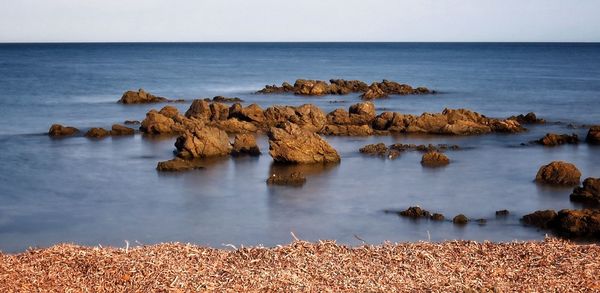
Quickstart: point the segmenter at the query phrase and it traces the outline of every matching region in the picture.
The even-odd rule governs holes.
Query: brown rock
[[[49,136],[56,137],[71,136],[80,131],[78,129],[73,127],[65,126],[58,124],[53,124],[50,128],[48,134]]]
[[[434,152],[429,152],[425,153],[422,157],[421,163],[423,166],[432,167],[444,166],[449,164],[450,162],[447,156],[442,153],[437,152],[433,151]]]
[[[383,98],[388,96],[388,94],[381,89],[377,83],[373,83],[369,87],[367,91],[360,96],[361,98],[365,100],[369,100]]]
[[[125,92],[119,101],[119,103],[126,104],[153,103],[166,102],[169,100],[162,97],[155,96],[147,92],[140,88],[137,92],[133,91],[129,91]]]
[[[537,182],[550,184],[561,185],[578,185],[580,182],[581,173],[576,166],[570,163],[565,162],[561,161],[554,161],[547,165],[540,167],[535,179]]]
[[[579,140],[577,135],[575,134],[570,135],[566,134],[558,135],[559,134],[548,133],[542,138],[537,141],[535,141],[539,144],[546,146],[556,146],[564,144],[578,144]]]
[[[461,214],[460,214],[456,216],[452,219],[453,223],[459,225],[463,225],[467,224],[469,220],[465,215]]]
[[[295,124],[289,123],[285,123],[283,127],[279,128],[272,128],[269,135],[269,141],[270,149],[269,153],[273,158],[275,162],[292,163],[336,163],[341,160],[336,150],[332,148],[329,144],[318,135],[314,133],[301,128]]]
[[[359,149],[360,152],[365,154],[383,156],[387,155],[388,151],[388,147],[383,143],[378,143],[376,144],[370,144],[363,147]]]
[[[591,144],[600,144],[600,126],[592,126],[589,130],[586,139],[586,141]]]
[[[232,97],[216,96],[212,98],[213,103],[214,102],[229,103],[243,102],[243,100],[237,97]]]
[[[232,155],[237,156],[246,155],[255,156],[259,156],[261,153],[257,145],[256,140],[254,136],[249,134],[239,134],[235,136],[232,151]]]
[[[85,135],[86,137],[95,138],[103,138],[107,136],[110,136],[110,132],[102,128],[92,128],[88,130]]]
[[[526,224],[538,227],[544,229],[549,228],[552,224],[552,222],[558,214],[553,210],[544,210],[542,211],[537,211],[533,213],[523,216],[522,221]]]
[[[400,216],[412,218],[416,219],[417,218],[421,218],[425,217],[428,218],[432,215],[431,214],[430,212],[419,207],[410,207],[406,210],[402,211],[398,213]]]
[[[294,172],[288,175],[273,174],[265,181],[269,185],[280,185],[297,186],[301,186],[305,184],[306,182],[306,178],[302,173],[296,172]]]
[[[141,131],[148,134],[181,134],[187,129],[192,129],[196,127],[200,127],[204,125],[203,120],[194,119],[190,119],[180,114],[176,108],[171,106],[165,106],[159,111],[151,110],[146,114],[146,118],[142,122],[140,128]]]
[[[439,213],[433,213],[430,218],[431,220],[436,221],[444,221],[445,219],[444,215]]]
[[[585,209],[579,210],[570,210],[566,209],[558,212],[556,217],[551,224],[551,228],[560,235],[567,237],[578,238],[600,238],[600,210]]]
[[[600,205],[600,178],[590,178],[585,179],[583,183],[582,187],[576,187],[570,196],[571,201],[587,203],[587,204]]]
[[[546,120],[537,118],[536,114],[532,112],[530,112],[525,115],[521,114],[517,116],[512,116],[507,119],[515,120],[521,124],[542,124],[546,122],[544,121]]]
[[[124,135],[134,135],[135,132],[134,129],[123,126],[118,124],[113,124],[110,133],[112,135],[117,135],[115,136]]]
[[[227,133],[217,128],[205,126],[206,127],[197,127],[191,130],[186,130],[177,140],[175,144],[178,152],[178,157],[186,159],[211,157],[220,156],[225,156],[230,154],[232,149]]]
[[[124,124],[128,125],[132,125],[141,124],[141,122],[137,120],[126,120],[125,119]]]
[[[372,102],[364,102],[358,103],[353,105],[349,107],[349,113],[351,124],[357,125],[366,124],[370,124],[374,119],[376,115],[375,107]]]
[[[186,170],[198,169],[202,168],[198,162],[190,160],[186,160],[179,158],[175,158],[170,160],[157,163],[157,171],[169,172],[188,171]]]
[[[206,120],[210,120],[211,116],[213,115],[211,110],[210,105],[207,101],[200,99],[195,99],[190,106],[190,108],[186,111],[185,116],[189,118],[193,118],[208,121]]]
[[[211,125],[220,129],[228,133],[254,133],[258,131],[257,126],[251,122],[241,121],[236,118],[232,118],[227,120],[221,121],[217,121],[211,124]]]

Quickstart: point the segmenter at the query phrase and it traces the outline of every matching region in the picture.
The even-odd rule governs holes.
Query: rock
[[[444,221],[445,219],[444,215],[439,213],[433,213],[430,218],[431,220],[436,221]]]
[[[375,107],[372,102],[363,102],[359,103],[349,106],[349,116],[351,123],[355,125],[366,124],[370,124],[374,119],[376,115]]]
[[[201,127],[205,124],[202,120],[190,119],[180,114],[176,108],[171,106],[165,106],[159,111],[151,110],[146,114],[146,118],[141,122],[140,131],[141,131],[147,134],[181,134],[187,129],[192,129],[197,127]]]
[[[152,95],[152,94],[148,93],[142,89],[139,89],[137,92],[133,91],[128,91],[124,93],[118,103],[127,104],[131,104],[152,103],[166,102],[170,100],[165,98]]]
[[[175,158],[170,160],[157,163],[157,171],[172,172],[185,171],[194,169],[198,169],[202,168],[199,163],[194,161],[181,159],[182,158]]]
[[[107,136],[110,136],[110,132],[109,131],[102,128],[92,128],[88,130],[85,135],[86,137],[95,138],[103,138]]]
[[[137,120],[126,120],[125,119],[124,124],[128,125],[132,125],[141,124],[141,122]]]
[[[509,211],[505,209],[503,210],[499,210],[495,212],[495,215],[498,217],[502,217],[507,216],[509,215]]]
[[[423,166],[432,167],[436,167],[448,165],[450,162],[447,156],[442,153],[441,153],[434,151],[433,152],[429,152],[425,153],[422,157],[421,163]]]
[[[559,211],[556,217],[551,224],[551,228],[559,235],[572,238],[593,238],[597,239],[600,238],[600,210],[585,209],[579,210],[571,210],[566,209]]]
[[[178,137],[175,145],[177,149],[177,156],[184,159],[201,158],[221,156],[225,156],[230,154],[232,149],[227,133],[217,128],[205,126],[206,127],[197,127],[191,130],[186,130],[182,136]]]
[[[265,122],[267,126],[271,127],[280,125],[289,122],[296,124],[302,128],[312,132],[319,132],[327,122],[325,114],[317,107],[311,104],[305,104],[298,107],[286,106],[274,106],[267,108],[264,112]]]
[[[390,146],[390,150],[391,149],[397,150],[402,152],[405,151],[410,151],[433,152],[439,152],[443,150],[456,150],[460,149],[460,146],[456,145],[441,144],[435,145],[431,144],[427,145],[405,144],[401,144],[397,143]]]
[[[373,155],[384,156],[388,153],[388,149],[386,145],[383,143],[379,143],[375,144],[370,144],[363,147],[359,149],[360,152],[366,154]]]
[[[298,125],[287,122],[280,128],[272,127],[269,136],[269,142],[270,148],[269,153],[273,158],[275,162],[292,163],[336,163],[341,160],[336,150],[332,148],[329,144],[318,135],[314,133],[301,128]]]
[[[366,92],[361,95],[360,97],[365,100],[369,100],[383,98],[388,96],[388,94],[381,89],[378,85],[377,83],[373,83]]]
[[[297,186],[301,186],[305,184],[306,183],[306,179],[304,175],[298,172],[295,172],[288,175],[284,175],[272,174],[266,181],[268,185],[282,185]]]
[[[258,127],[254,124],[250,122],[241,121],[236,118],[231,118],[231,119],[219,121],[212,123],[211,125],[220,129],[228,133],[254,133],[258,131]]]
[[[523,216],[522,221],[526,224],[534,226],[545,229],[549,227],[554,219],[558,214],[553,210],[540,210],[542,211],[537,211],[533,213]]]
[[[299,95],[319,96],[320,95],[344,95],[357,92],[362,92],[365,99],[385,97],[389,94],[399,95],[418,94],[429,94],[433,92],[424,87],[419,87],[415,89],[408,85],[386,80],[379,82],[374,82],[369,86],[364,82],[356,80],[331,79],[328,84],[327,81],[298,79],[293,86],[286,82],[281,85],[283,86],[267,85],[261,90],[257,92],[263,94],[280,93],[293,93]]]
[[[424,218],[424,217],[428,218],[432,215],[431,214],[430,212],[419,207],[410,207],[406,210],[402,211],[398,213],[400,216],[412,218],[416,219],[417,218]]]
[[[373,135],[374,131],[367,125],[343,125],[339,126],[335,125],[326,125],[319,133],[324,135],[341,136],[368,136]]]
[[[557,185],[578,185],[580,182],[581,173],[576,166],[570,163],[565,162],[561,161],[554,161],[547,165],[540,167],[535,179],[537,182]]]
[[[456,216],[452,219],[453,223],[459,225],[463,225],[467,224],[469,220],[465,215],[461,214],[460,214]]]
[[[134,135],[135,132],[134,129],[123,126],[118,124],[113,124],[110,133],[112,135],[118,136],[123,135]]]
[[[570,135],[566,134],[558,135],[559,134],[548,133],[542,138],[536,141],[536,143],[546,146],[555,146],[565,144],[578,144],[579,140],[577,135],[575,134]]]
[[[64,126],[59,124],[53,124],[49,129],[48,135],[54,137],[59,137],[70,136],[75,134],[80,131],[76,128],[68,126]]]
[[[600,205],[600,178],[590,178],[585,179],[582,186],[575,188],[570,196],[570,200],[576,202],[580,202],[588,204],[596,205]]]
[[[474,221],[476,222],[480,225],[484,225],[487,224],[487,220],[482,218],[483,219],[478,219]]]
[[[221,96],[216,96],[212,98],[213,103],[214,102],[229,103],[243,102],[243,100],[237,97],[232,97],[234,98]]]
[[[600,144],[600,126],[592,126],[589,130],[586,139],[586,141],[591,144]]]
[[[230,118],[236,118],[242,121],[253,122],[251,123],[262,124],[265,120],[265,115],[263,110],[260,106],[256,104],[252,104],[244,108],[238,102],[230,107],[229,111],[230,115]]]
[[[237,156],[246,155],[255,156],[259,156],[261,153],[257,145],[256,140],[254,136],[249,134],[239,134],[235,136],[232,151],[232,155]]]
[[[189,118],[193,118],[208,121],[206,120],[210,120],[212,113],[209,102],[206,101],[201,99],[196,99],[191,102],[192,103],[187,111],[186,110],[185,116]]]
[[[525,115],[521,114],[517,116],[512,116],[507,119],[514,120],[515,120],[521,124],[541,124],[545,123],[545,119],[538,119],[535,113],[531,112]]]

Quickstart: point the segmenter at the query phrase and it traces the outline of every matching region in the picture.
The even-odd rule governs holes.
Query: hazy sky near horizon
[[[359,0],[305,0],[299,1],[277,0],[0,0],[0,42],[75,42],[136,41],[389,41],[575,41],[600,42],[600,0]]]

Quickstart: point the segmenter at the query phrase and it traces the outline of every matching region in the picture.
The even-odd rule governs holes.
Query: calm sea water
[[[0,44],[0,250],[18,252],[30,246],[46,246],[61,242],[125,246],[124,242],[148,244],[173,240],[221,247],[225,244],[274,245],[291,242],[290,232],[305,240],[330,239],[353,245],[362,243],[356,236],[368,242],[462,239],[505,241],[543,238],[545,233],[519,224],[521,215],[538,209],[578,207],[569,202],[570,188],[551,188],[537,185],[532,181],[540,165],[556,160],[575,162],[585,177],[600,177],[600,148],[584,145],[549,148],[519,145],[541,137],[547,132],[576,133],[584,138],[587,128],[568,128],[567,124],[600,124],[600,44],[270,44],[258,44]],[[530,131],[519,135],[490,135],[471,137],[420,136],[372,137],[327,137],[328,141],[342,154],[342,164],[329,169],[307,168],[308,182],[303,188],[269,187],[264,182],[274,167],[268,153],[256,158],[226,159],[210,163],[206,169],[179,174],[162,174],[155,171],[156,162],[172,158],[174,139],[150,139],[141,136],[92,140],[82,137],[51,139],[44,134],[53,122],[84,128],[95,126],[105,127],[130,119],[142,120],[148,110],[162,105],[124,106],[116,103],[123,91],[140,88],[171,98],[189,99],[219,95],[234,96],[263,105],[313,103],[328,110],[360,101],[357,95],[308,98],[289,95],[252,95],[264,85],[292,81],[297,78],[381,80],[385,78],[438,90],[439,95],[397,97],[376,101],[377,108],[408,113],[438,112],[447,107],[472,109],[496,118],[532,111],[554,123],[530,127]],[[447,153],[454,162],[441,170],[421,168],[419,153],[407,153],[393,161],[363,156],[357,152],[362,145],[375,142],[430,143],[454,143],[465,149]],[[461,212],[470,217],[489,219],[486,225],[469,224],[461,228],[446,222],[412,221],[382,212],[387,209],[402,209],[415,205],[452,217]],[[512,215],[504,219],[495,219],[494,210],[509,209]],[[264,152],[269,148],[265,136],[258,139]],[[184,112],[188,103],[176,105]]]

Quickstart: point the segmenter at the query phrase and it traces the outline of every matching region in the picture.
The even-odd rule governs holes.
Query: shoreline
[[[60,291],[109,291],[113,292],[152,291],[186,292],[191,291],[273,291],[277,290],[296,291],[461,291],[465,292],[506,291],[535,291],[543,288],[548,291],[591,291],[600,289],[600,244],[580,244],[556,238],[547,238],[542,241],[511,242],[499,243],[465,241],[388,243],[377,245],[365,245],[354,247],[337,244],[333,241],[306,242],[297,240],[284,246],[221,249],[178,243],[168,243],[123,248],[107,247],[92,247],[64,244],[41,249],[32,249],[16,254],[0,254],[0,290],[4,292],[41,290]]]

